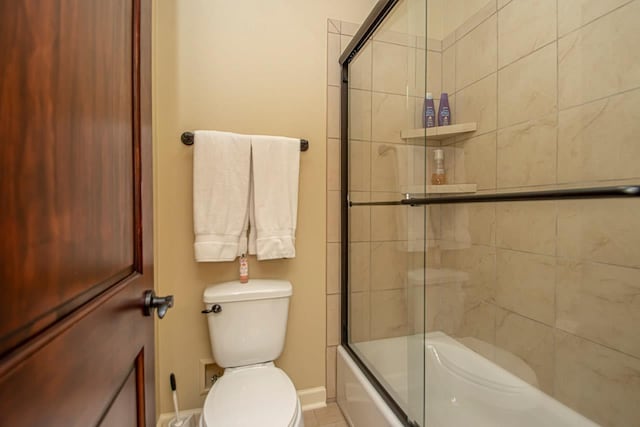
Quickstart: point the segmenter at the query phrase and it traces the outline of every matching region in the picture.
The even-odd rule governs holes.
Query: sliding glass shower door
[[[378,22],[366,22],[343,54],[343,245],[346,264],[343,303],[347,307],[344,344],[401,419],[419,426],[640,426],[640,298],[640,84],[640,1],[542,0],[407,0],[378,2]],[[427,94],[433,99],[433,117],[426,105]]]
[[[349,325],[348,334],[349,347],[381,386],[383,392],[390,397],[398,412],[403,412],[412,420],[422,420],[424,408],[424,289],[426,217],[425,209],[367,204],[348,208],[348,291],[347,300]],[[347,190],[351,202],[372,202],[399,199],[403,193],[411,191],[424,192],[426,152],[423,136],[407,140],[401,132],[422,128],[421,110],[425,94],[425,61],[427,49],[425,34],[425,2],[421,1],[400,1],[375,31],[363,40],[348,66],[348,83],[343,90],[348,90],[348,179]]]

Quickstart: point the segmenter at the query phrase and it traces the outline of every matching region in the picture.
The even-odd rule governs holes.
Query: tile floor
[[[349,427],[336,403],[330,403],[324,408],[316,409],[303,412],[304,422],[304,427]]]

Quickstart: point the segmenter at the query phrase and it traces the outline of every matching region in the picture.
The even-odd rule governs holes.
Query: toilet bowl
[[[303,427],[301,409],[294,386],[286,374],[272,363],[268,363],[263,365],[228,369],[225,373],[216,383],[206,398],[201,419],[201,427],[236,426],[258,426]]]
[[[252,280],[245,284],[235,281],[212,286],[205,290],[204,297],[213,355],[217,364],[225,369],[223,374],[212,387],[207,395],[200,420],[200,427],[303,427],[303,419],[300,404],[294,385],[284,371],[276,367],[273,362],[281,353],[284,345],[289,300],[292,290],[290,282],[274,280]]]

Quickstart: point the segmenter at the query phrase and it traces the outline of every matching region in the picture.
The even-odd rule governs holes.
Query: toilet
[[[273,360],[279,357],[283,349],[286,331],[289,301],[292,291],[291,282],[279,280],[251,280],[245,284],[235,281],[209,286],[204,293],[203,300],[205,305],[213,356],[216,363],[224,369],[224,374],[214,384],[206,397],[200,421],[200,427],[304,427],[300,403],[294,385],[285,373],[274,365]]]

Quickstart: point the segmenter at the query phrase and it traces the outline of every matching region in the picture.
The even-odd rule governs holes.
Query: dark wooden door
[[[142,315],[143,291],[153,288],[150,56],[151,13],[149,0],[0,0],[0,426],[154,426],[154,318]]]

